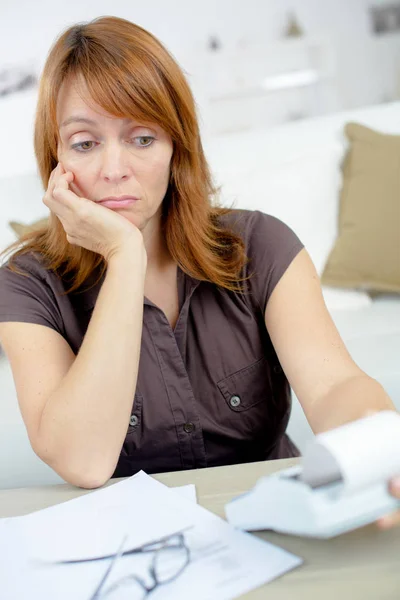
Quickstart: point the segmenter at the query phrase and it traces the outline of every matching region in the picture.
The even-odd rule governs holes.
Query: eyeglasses
[[[88,600],[119,600],[126,597],[135,600],[141,600],[146,597],[159,586],[173,581],[181,574],[190,562],[190,551],[185,541],[184,534],[180,532],[125,552],[123,548],[129,536],[125,535],[116,553],[99,557],[75,560],[59,561],[58,564],[66,564],[98,561],[113,558],[97,587]],[[152,582],[148,585],[142,577],[133,573],[122,577],[107,586],[111,572],[120,558],[132,554],[144,554],[153,553],[152,561],[148,567],[148,574]]]

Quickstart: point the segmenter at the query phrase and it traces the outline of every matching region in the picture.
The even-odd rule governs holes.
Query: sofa
[[[304,243],[321,275],[338,232],[338,209],[342,182],[341,165],[347,149],[347,141],[343,132],[344,125],[351,120],[385,133],[400,134],[400,101],[283,124],[272,128],[213,135],[204,131],[203,146],[216,182],[220,186],[219,199],[222,204],[239,208],[258,209],[282,219],[293,229]],[[358,289],[342,289],[323,286],[325,302],[342,337],[357,364],[383,385],[400,411],[400,295],[391,293],[372,297],[365,291]],[[16,239],[9,221],[30,223],[47,215],[42,201],[43,191],[36,169],[31,136],[36,97],[34,91],[25,91],[0,101],[0,126],[10,131],[11,146],[7,146],[0,161],[0,248]],[[19,410],[10,367],[4,353],[0,358],[0,489],[62,482],[61,478],[32,452]],[[313,435],[295,394],[288,432],[303,453]],[[11,133],[11,124],[16,113],[23,119],[18,125],[19,131]]]

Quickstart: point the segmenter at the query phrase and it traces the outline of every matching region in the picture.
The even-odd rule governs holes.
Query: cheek
[[[82,196],[91,199],[91,195],[90,190],[92,186],[90,186],[90,180],[87,176],[83,177],[83,175],[79,173],[80,172],[75,169],[71,167],[67,169],[72,171],[74,175],[74,181],[70,184],[70,188],[73,192],[79,196]]]
[[[96,185],[95,177],[91,175],[90,169],[86,168],[82,168],[82,165],[77,165],[72,161],[63,161],[62,163],[65,170],[73,172],[74,178],[69,187],[77,196],[92,199],[94,195],[93,193],[95,189]]]
[[[151,172],[151,176],[153,184],[158,187],[164,187],[169,182],[170,174],[170,158],[166,159],[165,157],[162,157],[152,163]]]
[[[91,199],[91,191],[94,187],[94,182],[91,173],[94,173],[94,169],[90,167],[90,164],[83,164],[79,157],[72,155],[67,151],[58,150],[58,160],[62,165],[66,171],[71,171],[74,175],[74,180],[70,185],[70,189],[79,196],[83,196]]]

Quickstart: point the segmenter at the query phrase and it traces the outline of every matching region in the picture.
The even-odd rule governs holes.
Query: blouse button
[[[235,395],[233,395],[230,399],[230,405],[234,408],[238,407],[241,403],[241,400],[239,396]]]
[[[282,369],[280,365],[275,365],[273,368],[273,369],[276,374],[280,374],[282,371]]]
[[[130,418],[130,426],[134,427],[135,426],[137,425],[139,420],[137,416],[133,414]]]
[[[192,433],[195,427],[193,423],[189,422],[184,424],[183,428],[186,433]]]

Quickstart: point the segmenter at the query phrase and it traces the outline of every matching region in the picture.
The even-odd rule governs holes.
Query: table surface
[[[302,557],[304,564],[272,582],[241,597],[250,599],[297,600],[339,600],[388,600],[400,600],[400,528],[382,531],[373,524],[329,540],[308,539],[268,532],[258,532],[254,534]],[[287,459],[168,473],[153,475],[155,479],[171,487],[195,483],[198,503],[219,516],[224,517],[224,505],[235,496],[250,489],[262,475],[297,464],[299,459]],[[78,488],[68,484],[13,489],[0,491],[0,517],[23,515],[95,491]],[[112,479],[105,485],[112,485],[122,479]]]

